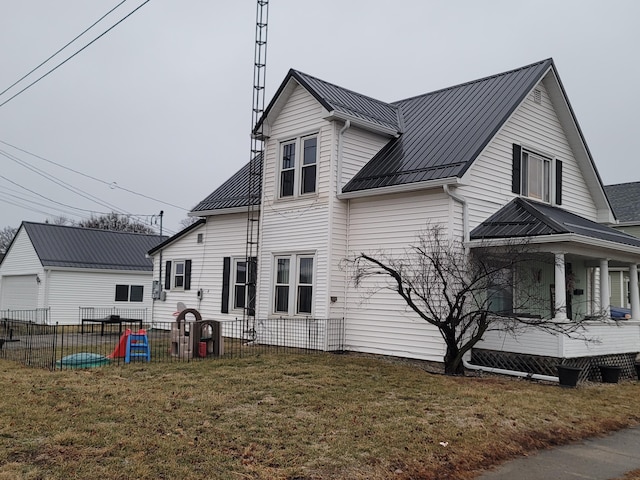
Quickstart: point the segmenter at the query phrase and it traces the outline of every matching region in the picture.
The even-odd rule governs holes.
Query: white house
[[[148,309],[150,317],[152,302],[152,262],[146,255],[148,250],[162,241],[164,237],[149,235],[101,230],[28,222],[23,221],[0,264],[0,311],[48,309],[48,323],[77,324],[79,320],[79,307],[130,309]]]
[[[264,139],[264,159],[256,158],[262,169],[255,318],[283,317],[344,318],[346,349],[442,362],[445,347],[438,331],[408,311],[400,296],[388,290],[364,301],[364,289],[356,289],[340,262],[352,253],[381,251],[392,252],[405,249],[428,222],[442,224],[450,236],[462,239],[470,249],[491,244],[498,248],[515,237],[525,237],[550,256],[555,267],[540,269],[537,279],[549,298],[549,312],[559,320],[580,318],[608,308],[608,267],[621,266],[635,270],[640,258],[640,240],[607,227],[616,222],[599,176],[551,58],[515,70],[392,103],[382,102],[291,69],[253,132]],[[190,212],[205,219],[153,251],[155,276],[166,279],[164,300],[154,303],[154,320],[168,320],[178,301],[199,309],[205,318],[223,320],[240,316],[248,302],[246,247],[249,165],[243,168]],[[547,366],[567,358],[578,360],[607,355],[629,367],[640,347],[640,301],[632,297],[633,319],[619,328],[595,321],[592,332],[600,339],[599,347],[534,331],[516,339],[505,339],[501,334],[488,334],[473,358],[487,363],[505,353],[543,357]],[[550,289],[551,285],[571,285],[567,288]],[[189,289],[183,275],[190,271]]]

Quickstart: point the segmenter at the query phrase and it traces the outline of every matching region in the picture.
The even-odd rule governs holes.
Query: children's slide
[[[126,329],[124,333],[122,334],[118,343],[113,352],[106,357],[111,359],[116,358],[125,358],[126,352],[127,338],[131,333],[131,329]]]

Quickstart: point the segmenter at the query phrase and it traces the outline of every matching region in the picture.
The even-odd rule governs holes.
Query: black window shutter
[[[555,174],[556,176],[555,180],[556,194],[555,192],[556,202],[557,206],[562,204],[562,161],[556,159],[556,170]]]
[[[192,261],[190,260],[185,260],[185,272],[184,289],[186,290],[190,290],[191,282],[191,271]]]
[[[165,284],[164,286],[165,290],[170,290],[171,282],[171,266],[172,262],[170,261],[166,261],[165,276]]]
[[[248,264],[248,277],[249,281],[248,292],[248,314],[251,316],[255,316],[256,291],[257,275],[257,257],[250,257]]]
[[[513,148],[512,179],[512,192],[516,194],[521,194],[521,146],[517,144],[513,144]]]
[[[221,313],[229,313],[229,292],[231,269],[231,257],[223,257],[223,271],[222,288],[222,292]]]

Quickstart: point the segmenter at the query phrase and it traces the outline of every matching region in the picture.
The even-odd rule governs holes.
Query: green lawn
[[[640,395],[640,383],[589,384],[573,389],[493,376],[454,378],[429,373],[410,364],[390,363],[377,358],[352,355],[289,355],[186,363],[121,365],[87,370],[48,372],[0,360],[2,382],[0,436],[0,479],[314,479],[337,478],[364,479],[469,479],[481,469],[534,448],[558,444],[637,423],[640,417],[636,403]]]

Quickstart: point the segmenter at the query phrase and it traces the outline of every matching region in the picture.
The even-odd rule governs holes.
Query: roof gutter
[[[331,110],[328,115],[324,117],[325,120],[330,121],[338,120],[345,122],[349,121],[354,125],[370,131],[391,137],[398,137],[401,132],[394,128],[388,127],[351,116],[336,112],[335,110]]]
[[[239,213],[247,213],[247,206],[242,206],[240,207],[234,207],[219,209],[215,209],[199,211],[195,212],[193,211],[188,213],[187,216],[192,217],[204,217],[220,215]],[[259,205],[256,206],[259,208]]]
[[[444,179],[430,180],[405,184],[373,188],[361,190],[340,193],[338,196],[339,199],[345,199],[360,198],[380,195],[398,193],[404,193],[414,191],[430,189],[443,187],[445,185],[456,185],[461,183],[459,178],[455,177],[450,177]]]
[[[464,367],[470,370],[474,370],[497,374],[513,376],[529,379],[539,380],[558,383],[560,378],[554,376],[550,376],[539,374],[535,374],[528,372],[523,372],[519,371],[496,368],[492,367],[488,367],[477,365],[472,364],[467,361],[463,359],[463,363]]]

